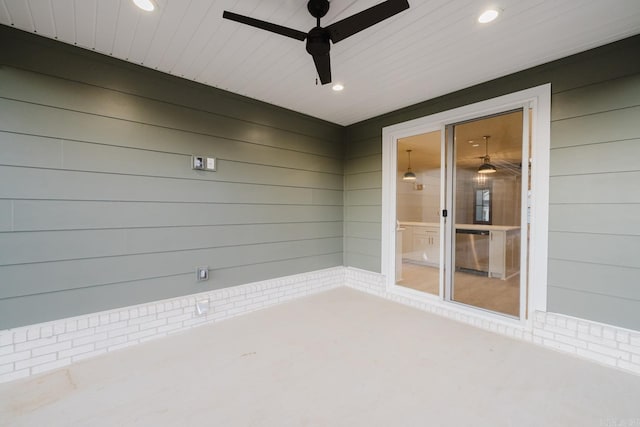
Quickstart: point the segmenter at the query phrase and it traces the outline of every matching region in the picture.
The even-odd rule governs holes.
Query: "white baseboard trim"
[[[352,288],[425,311],[507,336],[529,342],[632,373],[640,374],[640,332],[556,313],[536,312],[528,325],[512,324],[479,314],[474,314],[466,310],[459,310],[455,306],[437,301],[419,300],[387,291],[385,275],[350,267],[346,269],[345,285]]]
[[[0,383],[16,380],[69,365],[75,362],[200,326],[227,319],[284,302],[344,285],[344,266],[327,269],[232,287],[196,294],[153,302],[0,331]],[[199,314],[196,305],[199,301],[208,312]]]
[[[437,301],[420,300],[388,292],[383,274],[347,267],[335,267],[327,269],[290,276],[112,310],[0,331],[0,383],[16,380],[66,366],[78,361],[100,355],[199,326],[227,319],[284,302],[342,286],[351,288],[490,331],[529,342],[629,372],[640,375],[640,332],[555,313],[537,312],[526,326],[457,309],[453,306]],[[199,314],[196,306],[199,302],[209,312]]]

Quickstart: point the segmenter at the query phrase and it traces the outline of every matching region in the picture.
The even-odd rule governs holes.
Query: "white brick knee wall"
[[[603,364],[640,374],[640,332],[625,329],[553,313],[535,312],[533,331],[533,342],[584,358],[599,362]]]
[[[640,375],[640,332],[628,330],[559,314],[536,312],[529,328],[459,310],[455,306],[437,301],[425,301],[387,292],[383,275],[353,268],[338,267],[328,269],[155,302],[60,320],[0,331],[0,383],[15,380],[65,366],[77,361],[187,330],[193,327],[226,319],[297,298],[338,287],[345,286],[481,328],[574,355]],[[206,314],[197,314],[196,305],[198,301],[204,301],[209,310]]]
[[[347,267],[345,282],[346,286],[400,303],[478,327],[515,338],[520,339],[633,373],[640,374],[640,331],[634,331],[555,313],[535,312],[531,327],[514,326],[506,322],[494,321],[483,316],[471,314],[467,311],[456,310],[455,306],[438,302],[420,301],[404,296],[387,292],[384,275]]]
[[[344,285],[344,267],[337,267],[328,269],[207,292],[76,317],[0,331],[0,383],[6,382],[62,367],[83,359],[99,355],[202,325],[226,319],[297,298]],[[199,315],[196,310],[197,301],[207,301],[208,313]]]

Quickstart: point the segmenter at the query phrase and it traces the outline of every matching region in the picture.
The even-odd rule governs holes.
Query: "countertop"
[[[456,224],[456,229],[478,230],[499,231],[508,231],[519,230],[521,226],[509,226],[495,225],[473,224]],[[399,221],[400,226],[419,226],[434,227],[438,227],[441,225],[439,223],[419,222],[407,222]]]

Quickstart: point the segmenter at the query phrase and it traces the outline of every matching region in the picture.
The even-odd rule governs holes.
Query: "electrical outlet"
[[[217,162],[215,157],[210,157],[198,155],[192,155],[192,169],[197,170],[209,171],[214,172],[216,171],[216,164]]]
[[[210,304],[208,299],[204,300],[200,300],[196,302],[196,313],[199,315],[205,315],[208,313]]]
[[[200,281],[204,281],[208,280],[209,276],[209,271],[208,267],[198,267],[197,270],[197,280]]]
[[[195,170],[205,170],[206,168],[206,158],[202,156],[194,156],[196,155],[192,156],[192,168]]]

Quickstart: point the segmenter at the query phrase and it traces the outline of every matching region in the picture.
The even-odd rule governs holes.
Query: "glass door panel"
[[[403,287],[435,295],[440,294],[440,252],[441,166],[441,131],[436,131],[399,139],[397,145],[396,218],[396,284]]]
[[[450,300],[483,309],[515,317],[520,316],[520,258],[522,191],[523,114],[520,110],[448,126],[447,131],[453,134],[451,151],[453,168],[451,174],[453,194],[452,198],[454,223],[451,232],[452,276],[450,286]]]

